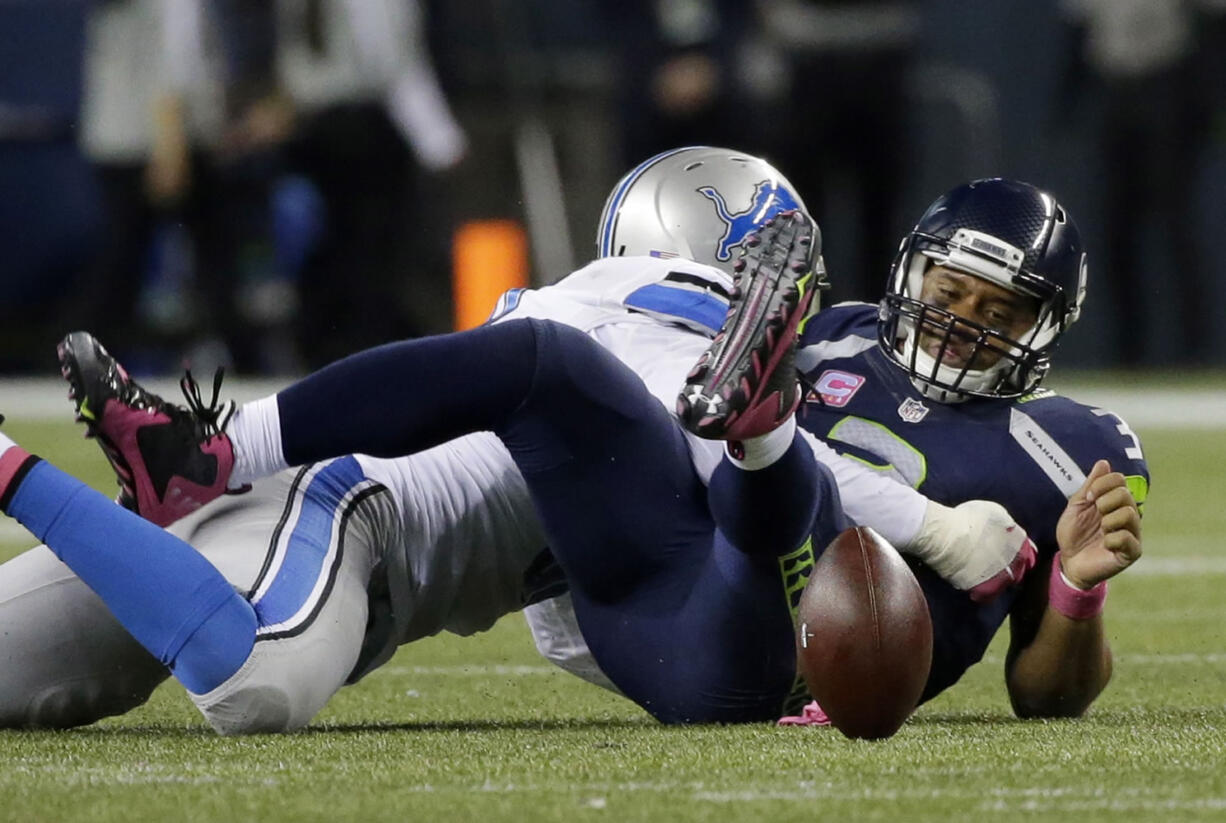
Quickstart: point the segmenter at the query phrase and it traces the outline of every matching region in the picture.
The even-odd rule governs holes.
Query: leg
[[[277,395],[284,454],[292,462],[311,460],[311,456],[349,450],[380,456],[412,453],[472,431],[491,430],[500,436],[529,482],[553,545],[589,545],[582,557],[576,552],[568,570],[589,581],[594,594],[603,587],[622,592],[621,576],[638,577],[640,568],[654,569],[671,550],[658,537],[670,533],[708,534],[712,531],[703,486],[694,475],[685,441],[673,420],[633,373],[580,331],[547,321],[512,321],[463,333],[393,344],[340,361]],[[336,403],[336,397],[362,397],[362,403]],[[660,500],[677,500],[669,511],[661,511]]]
[[[202,555],[182,540],[152,525],[14,446],[0,456],[0,505],[42,539],[95,591],[124,628],[183,682],[219,732],[280,730],[304,724],[344,681],[356,663],[366,625],[366,586],[373,563],[370,535],[347,553],[344,541],[354,511],[382,488],[364,478],[352,458],[301,471],[280,518],[264,520],[268,549],[248,602]],[[209,535],[211,510],[181,524],[182,529]],[[225,537],[225,530],[211,530],[215,539]]]
[[[285,453],[292,460],[304,459],[316,449],[415,450],[463,432],[456,426],[494,430],[507,446],[527,482],[554,552],[569,578],[581,627],[602,669],[625,694],[665,722],[748,721],[776,717],[793,682],[795,665],[787,598],[774,550],[750,556],[716,536],[704,488],[694,473],[684,439],[673,418],[630,371],[581,332],[554,324],[509,322],[462,335],[400,344],[339,363],[279,396]],[[341,371],[355,365],[381,385],[390,373],[413,374],[412,386],[431,386],[439,395],[427,406],[415,398],[356,392],[384,409],[361,421],[338,421],[328,434],[312,430],[320,412],[307,410],[307,399],[348,415],[349,405],[338,407],[332,398],[354,395],[354,385],[341,382]]]
[[[712,475],[709,492],[709,505],[721,530],[735,546],[744,552],[774,556],[793,550],[811,537],[814,547],[824,547],[850,524],[843,512],[836,483],[830,469],[816,462],[812,449],[799,433],[794,433],[791,444],[780,458],[766,467],[750,471],[736,466],[725,458]]]
[[[249,604],[235,593],[223,576],[189,545],[132,514],[73,478],[13,445],[0,454],[0,509],[21,522],[99,595],[122,625],[150,652],[169,667],[190,691],[208,690],[230,675],[247,656],[255,620]]]
[[[137,643],[108,610],[103,601],[45,547],[36,547],[0,565],[0,691],[0,728],[65,728],[92,723],[108,716],[124,713],[144,703],[156,687],[170,675],[164,666]]]
[[[209,516],[188,518],[175,526],[247,594],[260,622],[250,655],[234,675],[207,693],[190,695],[210,725],[221,734],[287,731],[305,726],[348,679],[357,662],[368,627],[368,586],[386,540],[378,525],[397,521],[388,493],[356,471],[356,463],[351,459],[280,474],[261,484],[250,494],[226,498],[210,507]]]
[[[124,629],[100,598],[47,548],[39,546],[0,566],[0,662],[0,727],[39,727],[62,728],[90,723],[140,706],[170,673]],[[366,623],[365,597],[373,543],[364,524],[346,528],[346,552],[326,607],[311,629],[297,636],[326,634],[327,654],[314,661],[304,648],[320,645],[318,638],[257,643],[255,648],[275,647],[296,664],[300,676],[279,691],[218,687],[213,703],[197,701],[205,717],[221,732],[272,730],[292,719],[308,720],[349,675]],[[239,590],[250,591],[265,561],[272,535],[286,530],[278,527],[288,515],[287,500],[295,500],[293,475],[268,479],[248,495],[225,498],[176,525],[174,533],[193,544]],[[246,697],[241,721],[220,717],[225,709]],[[260,706],[249,695],[254,691],[268,700]],[[276,666],[262,662],[264,672],[278,670]],[[248,663],[245,685],[254,680]]]

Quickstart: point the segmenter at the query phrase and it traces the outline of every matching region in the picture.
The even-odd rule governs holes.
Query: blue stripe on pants
[[[358,486],[370,482],[353,456],[334,461],[321,469],[309,480],[306,489],[301,492],[301,505],[273,580],[265,586],[262,582],[256,585],[257,597],[252,601],[261,627],[279,626],[299,613],[307,603],[321,576],[330,572],[340,560],[339,551],[331,564],[326,566],[335,535],[339,534],[339,520],[349,508],[348,502]]]

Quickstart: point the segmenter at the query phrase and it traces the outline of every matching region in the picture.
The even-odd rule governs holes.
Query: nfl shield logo
[[[907,398],[899,407],[897,411],[902,420],[909,423],[918,423],[922,421],[930,411],[922,402],[913,398]]]

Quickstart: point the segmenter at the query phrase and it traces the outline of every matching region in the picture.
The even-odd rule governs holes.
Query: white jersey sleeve
[[[812,448],[816,459],[827,466],[832,472],[838,487],[844,512],[856,525],[870,526],[895,547],[901,549],[909,548],[920,532],[929,499],[912,488],[893,479],[887,475],[839,454],[823,441],[801,428],[801,433]]]
[[[720,269],[686,260],[639,256],[596,259],[550,287],[520,293],[537,300],[539,304],[561,312],[561,316],[532,314],[528,316],[546,316],[585,331],[610,322],[617,322],[631,315],[640,320],[650,319],[662,324],[687,329],[710,339],[723,325],[733,284],[730,276]]]

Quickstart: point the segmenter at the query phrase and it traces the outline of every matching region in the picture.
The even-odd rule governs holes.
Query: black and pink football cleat
[[[86,423],[88,437],[96,438],[118,478],[120,489],[117,501],[157,525],[166,526],[227,492],[227,483],[234,466],[234,451],[224,428],[234,410],[233,404],[218,404],[221,372],[215,377],[212,401],[206,406],[189,371],[180,382],[188,407],[176,406],[140,386],[90,333],[73,331],[56,347],[62,373],[70,385],[69,397],[75,401],[78,421]]]
[[[820,234],[812,220],[801,212],[787,211],[771,219],[747,241],[744,256],[736,263],[736,283],[725,324],[689,375],[676,403],[676,413],[685,428],[703,438],[735,441],[766,434],[781,425],[796,409],[802,396],[794,363],[796,339],[804,320],[818,309],[817,292],[826,286],[820,252]]]

